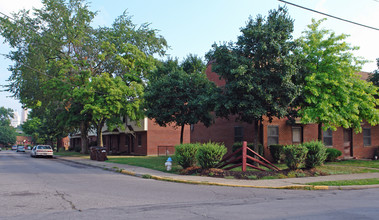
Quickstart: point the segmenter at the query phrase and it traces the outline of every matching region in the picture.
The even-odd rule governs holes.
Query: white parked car
[[[35,145],[31,151],[30,156],[33,157],[53,157],[53,150],[50,145]]]
[[[25,152],[25,147],[20,145],[21,146],[17,146],[16,152]]]

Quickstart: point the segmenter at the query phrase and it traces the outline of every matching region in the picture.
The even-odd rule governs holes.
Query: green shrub
[[[303,164],[304,164],[308,150],[307,148],[302,145],[288,145],[283,148],[283,151],[285,155],[285,162],[289,169],[294,170],[298,169]]]
[[[331,162],[337,161],[336,160],[336,158],[342,155],[342,152],[340,150],[333,148],[327,148],[326,151],[327,156],[326,161]]]
[[[319,166],[323,164],[327,157],[326,149],[327,149],[321,141],[310,141],[312,142],[308,142],[301,144],[304,146],[308,149],[308,152],[306,157],[305,164],[306,168],[313,168],[317,166]]]
[[[269,148],[270,152],[274,162],[276,163],[280,163],[283,159],[283,145],[270,145]]]
[[[227,150],[225,146],[221,144],[208,142],[209,143],[204,144],[198,148],[196,155],[196,158],[200,166],[205,169],[210,168],[214,168],[222,159],[225,154],[226,154]]]
[[[175,147],[175,152],[174,157],[173,157],[176,162],[185,169],[192,166],[196,164],[196,153],[200,145],[201,144],[182,144]]]

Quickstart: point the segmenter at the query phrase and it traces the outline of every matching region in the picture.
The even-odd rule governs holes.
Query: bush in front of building
[[[200,144],[196,143],[194,144],[182,144],[175,147],[175,149],[174,160],[181,166],[185,169],[192,166],[196,164],[196,155],[197,151],[200,146]]]
[[[285,156],[285,160],[286,164],[290,170],[295,170],[300,168],[305,162],[306,157],[308,150],[305,146],[301,145],[288,145],[284,147],[283,150]]]
[[[342,155],[342,152],[340,150],[333,148],[327,148],[326,151],[327,156],[326,161],[328,162],[332,162],[336,161],[337,158]]]
[[[308,149],[308,154],[307,152],[305,163],[305,167],[309,169],[314,167],[319,166],[323,164],[327,157],[326,149],[327,149],[321,141],[310,141],[312,142],[308,142],[301,144]]]
[[[225,146],[221,144],[209,142],[200,146],[197,151],[196,156],[197,161],[201,167],[201,168],[205,169],[217,167],[215,166],[220,163],[223,157],[227,152],[227,150]]]
[[[284,160],[283,156],[284,157],[283,149],[283,145],[276,144],[274,145],[270,145],[269,148],[271,155],[273,159],[274,163],[279,163],[283,161]]]

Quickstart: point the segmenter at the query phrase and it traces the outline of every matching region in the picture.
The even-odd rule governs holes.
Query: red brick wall
[[[375,150],[379,147],[379,126],[376,126],[372,127],[368,124],[366,123],[361,127],[366,128],[371,128],[371,146],[364,146],[363,141],[363,133],[353,133],[353,149],[354,155],[352,156],[359,158],[372,158]]]
[[[23,146],[33,145],[34,143],[32,141],[32,137],[30,136],[16,136],[16,143],[14,144],[19,145],[25,145]]]
[[[213,64],[209,63],[206,69],[206,74],[208,79],[216,84],[218,87],[226,85],[225,84],[225,80],[221,79],[220,79],[219,75],[214,72],[212,72],[212,65]]]
[[[158,146],[174,146],[180,144],[180,136],[181,128],[179,127],[176,128],[172,126],[162,127],[157,124],[152,120],[148,119],[148,130],[146,140],[146,155],[157,155],[158,153]],[[190,143],[190,126],[186,125],[184,130],[183,143]]]
[[[343,128],[337,128],[337,129],[335,132],[334,130],[332,136],[333,144],[333,148],[340,150],[342,152],[342,156],[339,158],[350,157],[350,152],[348,148],[346,150],[348,151],[345,151],[344,142],[344,133]]]

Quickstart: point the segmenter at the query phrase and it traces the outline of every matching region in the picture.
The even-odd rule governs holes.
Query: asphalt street
[[[139,178],[57,159],[31,158],[28,153],[17,153],[13,151],[0,151],[0,219],[156,219],[345,219],[377,219],[379,215],[379,189],[349,190],[336,190],[320,191],[265,189],[199,185],[194,185]]]

